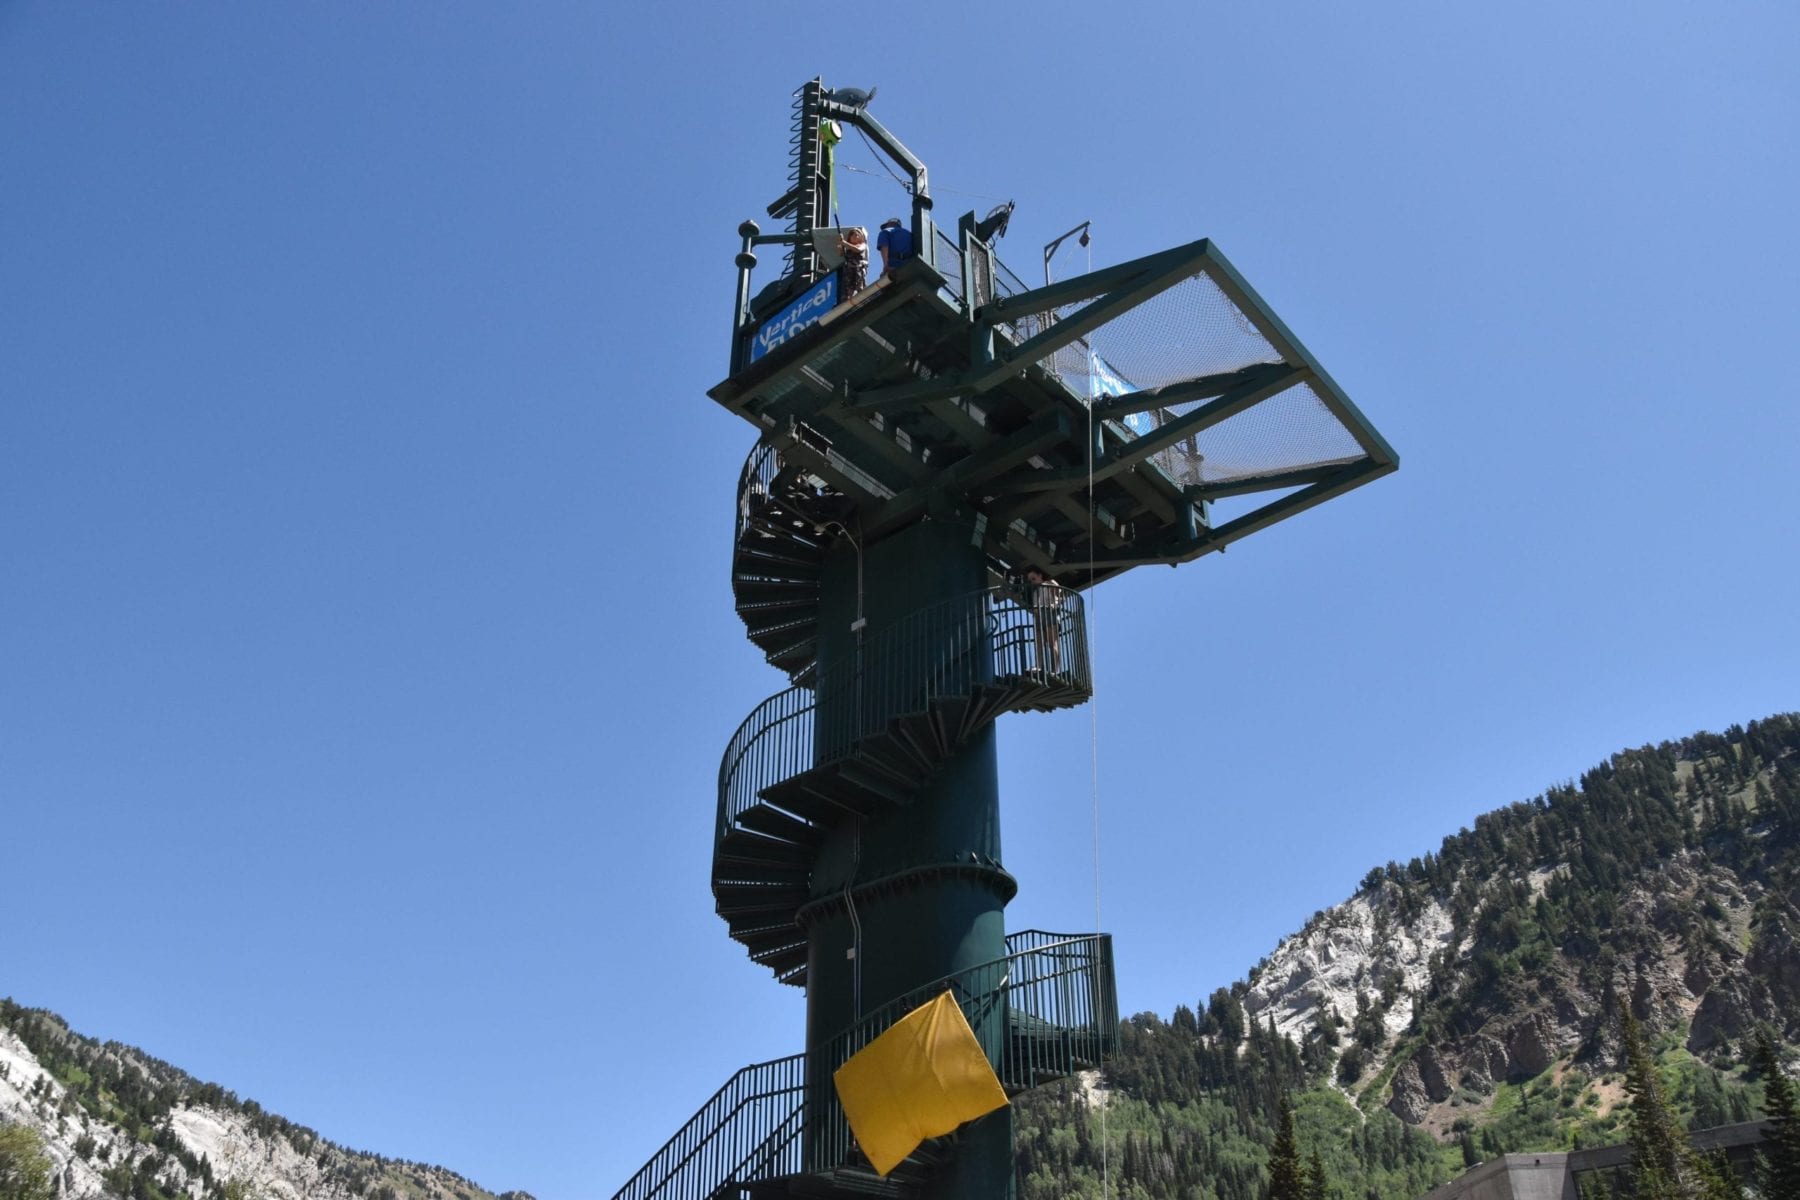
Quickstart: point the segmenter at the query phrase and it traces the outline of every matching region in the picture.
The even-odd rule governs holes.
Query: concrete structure
[[[1579,1200],[1582,1188],[1600,1184],[1608,1195],[1625,1194],[1626,1169],[1631,1161],[1631,1145],[1625,1143],[1567,1152],[1517,1153],[1477,1165],[1457,1178],[1427,1193],[1421,1200]],[[1766,1122],[1754,1121],[1710,1128],[1690,1135],[1694,1150],[1705,1155],[1723,1151],[1740,1178],[1747,1177],[1753,1166],[1756,1148],[1765,1141]]]

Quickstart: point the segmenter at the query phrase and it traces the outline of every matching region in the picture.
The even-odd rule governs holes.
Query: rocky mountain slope
[[[1760,1022],[1800,1034],[1800,722],[1785,715],[1730,731],[1622,753],[1570,785],[1479,819],[1474,829],[1447,839],[1440,854],[1374,870],[1352,900],[1319,914],[1258,967],[1242,992],[1245,1011],[1297,1039],[1339,1040],[1335,1079],[1365,1104],[1382,1103],[1405,1121],[1442,1133],[1491,1111],[1500,1085],[1575,1070],[1604,1076],[1616,1053],[1614,1015],[1620,998],[1691,1061],[1723,1069],[1737,1064],[1740,1040]],[[1600,1091],[1588,1088],[1576,1104],[1605,1112],[1611,1105]]]
[[[516,1200],[529,1200],[525,1193],[494,1194],[445,1169],[346,1150],[209,1082],[201,1083],[168,1064],[119,1043],[100,1043],[76,1034],[54,1015],[0,1001],[0,1124],[23,1124],[39,1132],[52,1165],[55,1195],[73,1200],[104,1196],[146,1200]]]
[[[1242,980],[1164,1018],[1139,1013],[1124,1024],[1120,1053],[1107,1069],[1104,1110],[1075,1089],[1026,1097],[1017,1109],[1024,1200],[1101,1195],[1100,1174],[1112,1172],[1112,1195],[1257,1200],[1280,1096],[1295,1097],[1303,1152],[1317,1151],[1338,1196],[1415,1197],[1463,1166],[1502,1153],[1619,1142],[1624,1100],[1616,1026],[1620,1002],[1628,1004],[1652,1037],[1679,1116],[1696,1128],[1759,1116],[1760,1088],[1746,1063],[1748,1036],[1761,1024],[1792,1042],[1800,1029],[1800,714],[1616,754],[1571,783],[1480,818],[1429,855],[1372,870],[1350,900],[1317,914]]]

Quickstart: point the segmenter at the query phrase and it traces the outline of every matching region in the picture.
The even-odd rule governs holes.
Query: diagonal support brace
[[[1079,340],[1108,321],[1201,271],[1210,253],[1210,242],[1202,240],[984,305],[976,314],[976,329],[980,334],[1016,317],[1096,297],[1079,310],[1019,344],[1002,350],[991,363],[983,363],[939,377],[870,390],[850,397],[853,411],[873,412],[955,396],[979,394],[1061,348]]]

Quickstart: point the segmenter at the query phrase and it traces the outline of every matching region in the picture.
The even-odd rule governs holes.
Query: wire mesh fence
[[[944,288],[960,302],[965,294],[962,273],[962,260],[959,245],[943,229],[933,225],[933,237],[935,256],[934,267],[945,280]]]
[[[1283,361],[1283,355],[1203,268],[1172,287],[1102,323],[1096,329],[1038,360],[1080,401],[1089,405],[1114,397]],[[1296,383],[1247,409],[1179,440],[1148,458],[1174,482],[1183,486],[1229,483],[1357,461],[1367,453],[1343,422],[1328,408],[1310,383]],[[1149,436],[1191,413],[1210,397],[1150,409],[1112,419],[1113,432],[1125,438]],[[1017,344],[1082,311],[1087,301],[1040,313],[1022,314],[1003,330]],[[1023,284],[996,260],[996,292],[1009,296],[1026,290]]]

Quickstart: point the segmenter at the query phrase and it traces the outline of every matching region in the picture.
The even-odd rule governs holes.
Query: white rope
[[[1093,407],[1097,397],[1090,396],[1087,412],[1086,458],[1087,462],[1088,577],[1089,581],[1087,606],[1088,646],[1088,664],[1090,684],[1097,676],[1097,623],[1094,619],[1094,601],[1098,588],[1092,583],[1095,567],[1095,436]],[[1090,759],[1091,827],[1093,851],[1094,930],[1097,936],[1102,930],[1101,818],[1099,780],[1098,687],[1089,700],[1090,722]],[[1102,1199],[1110,1196],[1110,1160],[1107,1104],[1102,1100],[1100,1110],[1102,1161]],[[1092,273],[1091,233],[1087,247],[1087,273]],[[1090,339],[1090,353],[1095,353]]]
[[[946,194],[967,196],[972,198],[1004,203],[1006,198],[989,194],[948,187],[934,183],[931,190],[933,195]],[[840,167],[851,172],[878,178],[884,174],[856,164],[848,163],[838,163]],[[884,173],[910,195],[911,185],[889,169]],[[886,162],[878,157],[878,161]]]

